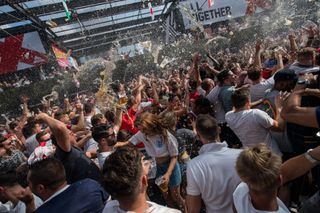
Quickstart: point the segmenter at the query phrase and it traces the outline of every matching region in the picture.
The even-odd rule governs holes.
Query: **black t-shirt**
[[[83,151],[77,148],[73,147],[72,147],[70,152],[66,152],[62,150],[58,145],[56,150],[55,157],[58,159],[63,163],[66,173],[67,182],[70,184],[86,178],[89,178],[97,181],[100,182],[100,178],[101,176],[99,168],[96,166],[94,162],[87,157]]]

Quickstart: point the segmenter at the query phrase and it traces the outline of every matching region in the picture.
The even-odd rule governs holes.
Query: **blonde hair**
[[[168,142],[168,136],[167,129],[162,125],[160,121],[160,117],[158,115],[147,112],[145,112],[138,116],[134,123],[136,127],[141,126],[138,128],[142,128],[140,130],[147,135],[153,136],[155,135],[161,135],[166,143]]]
[[[278,186],[278,184],[280,173],[280,169],[282,162],[281,157],[272,152],[265,144],[259,144],[250,148],[246,148],[239,156],[236,163],[236,169],[238,174],[242,181],[246,183],[249,187],[251,189],[258,191],[266,191],[271,190]]]
[[[168,129],[173,135],[176,129],[177,121],[177,117],[175,113],[171,111],[170,111],[165,113],[161,115],[160,115],[159,119],[159,123],[162,124],[160,125],[167,129]]]

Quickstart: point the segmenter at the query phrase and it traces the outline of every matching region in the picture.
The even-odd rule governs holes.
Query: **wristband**
[[[314,149],[309,149],[304,155],[305,157],[310,163],[315,164],[320,164],[320,161],[312,156],[311,157],[310,152]]]

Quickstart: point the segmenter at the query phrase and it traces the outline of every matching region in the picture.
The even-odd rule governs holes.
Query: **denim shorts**
[[[181,183],[181,174],[180,167],[178,162],[176,162],[176,164],[173,170],[169,180],[169,187],[172,188],[180,185]],[[157,171],[156,178],[161,176],[165,174],[166,173],[170,163],[170,161],[160,164],[157,164]]]

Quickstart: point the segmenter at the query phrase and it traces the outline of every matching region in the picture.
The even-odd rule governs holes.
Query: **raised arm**
[[[298,48],[295,37],[293,34],[291,34],[289,35],[290,49],[290,61],[293,62],[296,60],[297,60],[297,56]]]
[[[282,53],[280,51],[280,50],[275,53],[275,54],[277,62],[276,69],[272,74],[272,75],[281,70],[284,68]]]
[[[260,69],[262,68],[261,58],[262,42],[261,40],[257,40],[255,48],[256,49],[254,58],[254,62],[253,64],[255,68]]]
[[[193,61],[194,73],[194,78],[197,82],[197,87],[201,85],[202,82],[199,69],[200,54],[199,53],[195,53],[193,57]]]
[[[144,90],[145,85],[141,84],[140,84],[136,90],[135,93],[136,91],[134,98],[134,102],[135,102],[132,107],[135,110],[137,110],[139,105],[140,105],[142,98],[142,93],[141,95],[143,88]]]
[[[116,107],[115,117],[115,121],[114,126],[113,128],[116,133],[118,133],[120,129],[122,123],[123,109],[119,107]],[[128,117],[130,117],[129,114]]]
[[[207,57],[212,61],[214,68],[216,68],[220,67],[220,63],[217,61],[219,60],[217,60],[213,57],[212,56],[209,51],[208,49],[207,51]]]
[[[21,129],[22,129],[27,120],[29,111],[27,103],[28,99],[29,98],[24,98],[22,99],[23,103],[23,111],[21,119],[20,117],[19,125]]]
[[[206,71],[211,73],[215,76],[217,76],[220,72],[217,70],[211,67],[210,67],[208,63],[205,63],[204,65],[203,63],[203,67]]]
[[[283,163],[281,167],[282,182],[284,184],[289,181],[293,180],[303,175],[320,163],[320,146],[318,146],[318,147],[312,150],[307,153],[302,154],[296,157],[290,159]],[[306,155],[309,155],[309,159],[310,158],[318,162],[314,162],[314,163],[307,159]]]
[[[78,108],[77,106],[77,109],[79,113],[79,119],[77,124],[76,125],[72,125],[71,130],[73,131],[71,132],[76,132],[85,130],[85,122],[83,108],[82,103],[81,106],[80,104]]]
[[[319,30],[315,29],[314,27],[310,26],[308,29],[302,28],[307,31],[308,35],[308,40],[306,44],[306,47],[311,47],[314,39],[315,35],[319,33]]]
[[[69,138],[69,131],[64,123],[61,122],[49,116],[49,115],[45,113],[41,113],[36,116],[36,120],[42,121],[43,122],[47,124],[55,138],[58,146],[64,151],[66,152],[70,152],[71,148],[71,146]]]
[[[151,84],[152,88],[153,98],[158,104],[159,101],[159,96],[157,90],[157,86],[156,82],[152,82]]]
[[[301,107],[301,97],[302,95],[305,90],[299,86],[301,90],[297,89],[289,97],[285,102],[283,108],[281,112],[281,117],[285,120],[289,122],[297,124],[308,127],[319,128],[319,124],[318,122],[320,110],[318,106],[318,108],[312,107]]]
[[[287,93],[282,93],[276,97],[275,102],[275,119],[273,123],[272,130],[275,131],[281,132],[284,131],[286,122],[284,120],[280,115],[283,108],[284,102],[284,100],[290,95]]]
[[[63,109],[64,113],[69,113],[71,110],[71,106],[70,102],[68,98],[65,98],[64,101]]]

